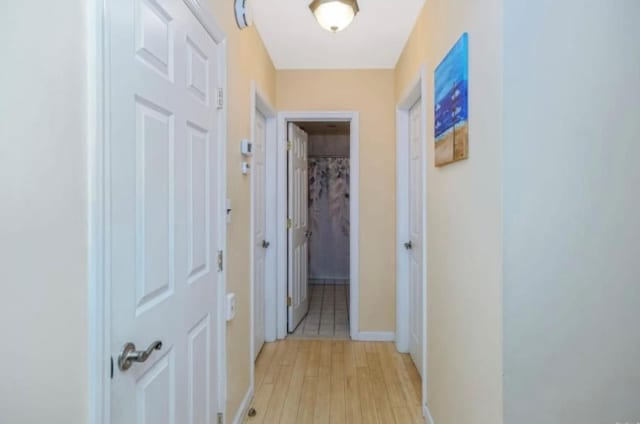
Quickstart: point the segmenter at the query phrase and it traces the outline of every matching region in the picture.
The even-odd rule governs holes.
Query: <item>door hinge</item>
[[[292,304],[292,300],[291,296],[288,296],[287,299],[287,306],[291,306]]]
[[[218,413],[217,416],[217,424],[224,424],[224,418],[223,413]]]
[[[218,253],[218,271],[221,272],[223,271],[223,252],[221,249]]]
[[[293,228],[293,222],[291,218],[288,218],[287,221],[287,228],[289,229]]]
[[[224,93],[223,88],[218,88],[217,99],[217,107],[218,109],[222,109],[224,105]]]
[[[286,146],[287,150],[287,151],[291,151],[293,147],[293,143],[290,141],[288,141]]]

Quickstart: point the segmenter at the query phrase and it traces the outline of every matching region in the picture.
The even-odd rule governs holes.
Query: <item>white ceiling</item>
[[[277,69],[367,69],[378,68],[387,69],[394,68],[425,0],[359,0],[360,11],[350,26],[343,31],[333,34],[320,27],[308,7],[312,0],[251,0],[250,6],[253,13],[255,24]]]

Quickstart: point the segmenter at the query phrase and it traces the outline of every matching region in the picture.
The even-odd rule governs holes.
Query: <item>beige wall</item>
[[[360,233],[359,238],[360,256],[359,331],[395,331],[395,143],[394,74],[392,70],[306,71],[277,71],[277,108],[281,111],[309,111],[313,110],[346,111],[359,111],[360,137],[359,143],[360,157]]]
[[[227,270],[227,291],[237,293],[237,315],[227,326],[227,373],[228,395],[226,409],[227,413],[226,421],[231,422],[250,386],[250,292],[250,273],[246,261],[249,256],[250,240],[250,177],[241,175],[240,164],[243,159],[240,153],[240,140],[251,136],[250,114],[251,110],[251,82],[255,81],[261,91],[274,106],[275,104],[275,70],[268,54],[255,28],[251,27],[240,31],[235,24],[232,1],[210,1],[211,7],[218,22],[223,28],[227,36],[228,50],[228,86],[227,95],[228,107],[227,184],[228,196],[231,200],[233,211],[232,222],[228,225],[226,262]]]
[[[85,424],[88,418],[87,395],[88,332],[87,321],[87,198],[86,143],[87,133],[85,56],[85,1],[28,3],[13,1],[3,5],[0,15],[0,52],[2,63],[0,82],[0,248],[0,422],[9,424],[54,423]]]
[[[502,159],[502,0],[428,0],[420,16],[396,68],[396,100],[399,101],[417,75],[422,63],[427,67],[428,154],[433,155],[433,70],[464,31],[469,32],[470,136],[469,159],[441,168],[433,167],[433,157],[428,158],[428,384],[428,405],[436,423],[498,424],[502,422],[502,216],[501,207],[502,185],[501,175]]]

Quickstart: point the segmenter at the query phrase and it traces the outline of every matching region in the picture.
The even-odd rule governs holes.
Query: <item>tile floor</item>
[[[324,280],[312,280],[309,285],[310,295],[310,304],[309,311],[307,315],[293,333],[288,337],[299,338],[326,338],[349,339],[349,286],[348,281],[332,281],[328,283]]]

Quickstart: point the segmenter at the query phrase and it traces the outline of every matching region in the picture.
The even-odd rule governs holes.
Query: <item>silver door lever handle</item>
[[[125,371],[129,369],[134,362],[142,363],[146,361],[153,352],[155,350],[160,350],[162,347],[162,342],[158,340],[153,342],[145,351],[137,351],[135,344],[130,342],[125,345],[121,353],[118,358],[118,367],[121,371]]]

